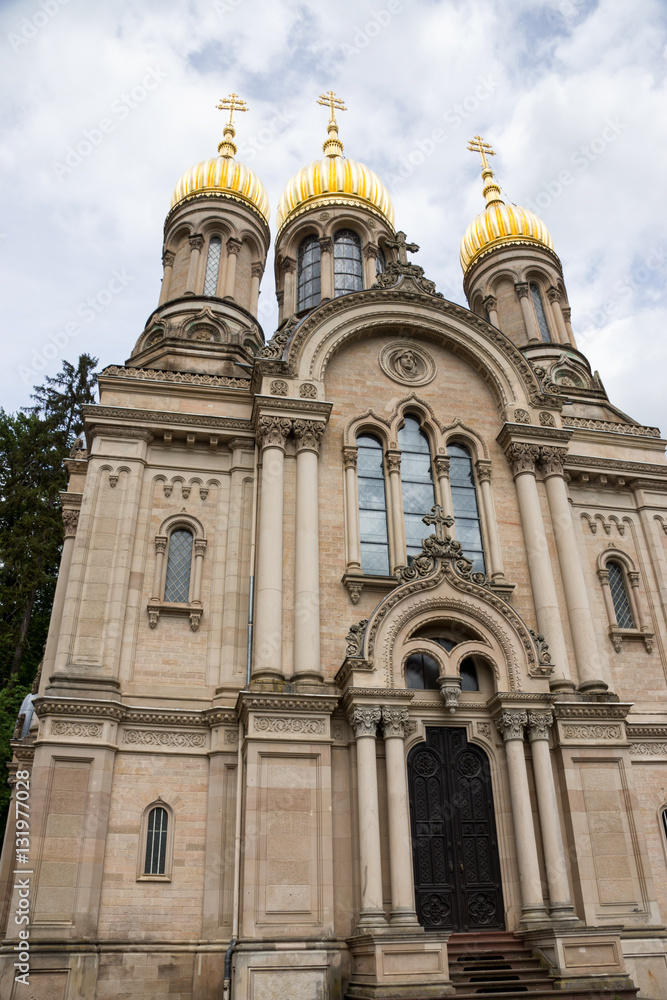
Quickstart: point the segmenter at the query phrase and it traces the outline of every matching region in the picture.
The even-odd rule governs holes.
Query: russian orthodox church
[[[85,435],[66,461],[70,484],[62,496],[65,542],[34,715],[20,719],[13,743],[12,805],[2,858],[0,995],[8,1000],[214,1000],[309,1000],[535,994],[667,998],[667,467],[661,435],[618,410],[576,344],[562,267],[544,223],[527,210],[503,201],[480,136],[470,142],[482,159],[485,206],[463,236],[460,255],[468,309],[445,299],[409,256],[418,250],[396,226],[390,196],[373,170],[344,156],[335,114],[342,104],[331,92],[320,99],[330,110],[324,155],[290,179],[278,204],[274,245],[279,327],[267,340],[258,321],[258,296],[270,242],[268,198],[259,177],[235,158],[233,114],[246,108],[235,94],[221,103],[230,113],[218,156],[190,168],[178,182],[164,226],[162,294],[125,365],[111,365],[99,376],[100,402],[85,409]]]

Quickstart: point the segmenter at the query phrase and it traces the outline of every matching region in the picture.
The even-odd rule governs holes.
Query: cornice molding
[[[592,457],[568,454],[565,463],[566,468],[570,468],[578,470],[585,469],[606,470],[610,472],[623,472],[629,475],[633,473],[646,476],[656,475],[667,481],[667,465],[659,465],[621,460]],[[649,484],[654,485],[651,481],[647,479],[647,489]]]
[[[245,431],[251,436],[253,432],[253,425],[251,420],[204,415],[190,414],[180,412],[138,409],[123,407],[112,407],[93,404],[83,406],[84,416],[87,420],[97,420],[122,421],[122,426],[127,427],[127,423],[138,422],[153,424],[165,424],[200,427],[209,430]],[[110,428],[115,432],[117,425],[109,424]]]
[[[200,711],[166,711],[162,709],[141,709],[120,703],[103,700],[43,696],[35,700],[35,711],[40,719],[55,716],[72,716],[111,720],[126,725],[131,725],[190,728],[205,729],[220,725],[238,725],[238,715],[234,709],[213,708]]]
[[[233,377],[208,374],[193,373],[115,365],[109,365],[99,374],[98,379],[111,378],[158,382],[165,382],[187,386],[202,386],[237,389],[244,391],[250,391],[251,379]]]

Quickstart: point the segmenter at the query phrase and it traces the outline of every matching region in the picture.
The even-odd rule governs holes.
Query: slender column
[[[189,242],[191,250],[185,295],[195,295],[197,292],[197,283],[199,268],[200,253],[204,242],[204,237],[200,234],[189,237]]]
[[[283,581],[283,515],[284,493],[284,455],[286,439],[291,429],[291,419],[267,415],[260,417],[257,434],[262,454],[261,492],[257,545],[257,563],[256,578],[257,590],[255,616],[254,669],[254,677],[281,677]]]
[[[319,534],[318,519],[319,504],[318,489],[318,462],[320,442],[325,429],[325,422],[298,419],[293,422],[296,441],[296,509],[294,625],[294,675],[321,680],[320,642]]]
[[[155,540],[156,559],[155,564],[152,591],[152,601],[161,601],[163,596],[161,587],[162,583],[164,558],[167,542],[167,536],[158,536]]]
[[[496,297],[492,295],[488,295],[483,301],[483,305],[487,312],[490,323],[499,329],[499,323],[497,309],[497,301]]]
[[[529,297],[530,292],[528,283],[517,283],[515,286],[516,293],[519,299],[522,312],[528,340],[541,340],[533,307]]]
[[[630,584],[630,588],[628,594],[635,623],[638,628],[643,631],[647,630],[647,626],[642,611],[641,604],[639,598],[639,572],[635,571],[627,571],[627,578]]]
[[[561,295],[558,289],[552,286],[547,291],[547,295],[550,302],[558,334],[559,341],[563,344],[568,344],[569,340],[561,306]]]
[[[400,476],[401,456],[400,451],[387,451],[386,456],[386,465],[388,473],[389,485],[390,516],[392,521],[393,535],[392,562],[391,569],[392,573],[397,567],[407,565],[407,558],[405,532],[403,517],[401,477]]]
[[[528,720],[526,711],[505,709],[496,720],[496,725],[505,742],[508,773],[522,901],[522,922],[524,926],[536,921],[543,922],[548,919],[542,894],[539,866],[523,742],[524,729]]]
[[[343,460],[344,464],[347,530],[347,570],[361,570],[360,536],[358,507],[357,468],[357,457],[358,451],[356,447],[344,447],[343,452]]]
[[[535,463],[539,456],[539,446],[520,443],[511,443],[506,452],[512,468],[516,487],[538,629],[549,644],[553,661],[558,674],[553,681],[570,687],[568,662],[555,585],[535,477]]]
[[[490,462],[478,460],[475,467],[481,496],[488,547],[489,574],[492,581],[504,581],[504,573],[495,510],[490,482],[491,474]]]
[[[407,709],[382,706],[382,725],[385,744],[387,785],[387,797],[392,905],[390,921],[391,925],[415,927],[418,923],[415,909],[412,868],[412,852],[409,813],[409,804],[404,751],[404,726],[409,717]]]
[[[295,279],[296,273],[296,263],[294,259],[290,258],[285,258],[280,265],[284,275],[283,284],[283,301],[284,315],[290,316],[295,312],[297,308]]]
[[[605,691],[608,686],[600,679],[601,662],[588,598],[588,594],[572,518],[563,471],[563,465],[568,449],[543,445],[540,449],[540,456],[556,545],[580,685],[583,690]]]
[[[324,237],[318,240],[321,252],[320,265],[321,299],[322,301],[333,298],[334,293],[333,270],[333,240],[329,237]]]
[[[194,543],[194,572],[193,577],[192,595],[191,599],[192,603],[201,603],[201,587],[203,564],[204,555],[207,543],[205,539],[196,539]]]
[[[609,572],[606,568],[597,570],[597,574],[602,587],[603,596],[610,626],[614,626],[617,624],[615,610],[611,593],[609,581]]]
[[[62,514],[65,532],[59,570],[56,584],[47,640],[44,652],[42,676],[47,679],[55,664],[55,658],[70,570],[75,539],[79,518],[79,510],[66,509]]]
[[[453,517],[453,507],[451,494],[450,477],[450,460],[449,456],[443,455],[437,455],[434,459],[434,465],[437,477],[439,496],[438,502],[442,508],[444,515]],[[455,538],[455,524],[450,529],[450,536]]]
[[[532,712],[528,713],[529,738],[531,743],[534,775],[550,902],[549,911],[551,919],[561,921],[577,921],[571,901],[567,872],[567,862],[561,832],[561,826],[549,746],[549,729],[553,723],[553,716],[550,711]]]
[[[162,305],[168,299],[175,255],[173,251],[165,250],[162,255],[163,271],[163,276],[159,300],[159,305]]]
[[[576,349],[576,343],[571,323],[571,309],[568,305],[567,307],[562,307],[562,312],[564,321],[568,336],[569,343]]]
[[[382,886],[381,857],[375,739],[377,725],[381,717],[380,707],[360,707],[354,709],[349,717],[349,722],[355,732],[357,756],[357,787],[358,797],[361,899],[359,929],[380,928],[387,926],[383,902]]]
[[[225,276],[225,284],[223,297],[234,299],[237,258],[243,243],[231,236],[226,242],[227,258]]]
[[[376,283],[377,275],[377,256],[379,252],[379,246],[374,243],[367,243],[363,250],[365,279],[364,288],[370,288]]]
[[[264,270],[264,265],[260,262],[256,262],[251,265],[251,281],[250,304],[249,310],[254,316],[258,316],[259,290],[261,280]]]

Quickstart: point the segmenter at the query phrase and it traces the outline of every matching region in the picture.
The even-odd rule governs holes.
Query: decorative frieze
[[[591,725],[581,724],[566,724],[562,726],[562,734],[566,739],[589,740],[620,740],[623,736],[623,731],[621,725],[609,724],[595,724]]]
[[[252,722],[253,732],[276,734],[317,735],[325,736],[327,732],[326,720],[323,718],[293,717],[279,716],[263,717],[252,716]]]
[[[141,730],[127,729],[123,731],[122,743],[129,745],[165,747],[186,749],[191,748],[202,748],[206,746],[207,738],[205,733],[190,733],[148,730]]]
[[[101,724],[93,723],[59,721],[54,720],[51,725],[51,735],[56,736],[68,736],[84,738],[100,738],[103,732],[103,728]]]
[[[646,743],[633,743],[630,747],[630,755],[633,756],[649,758],[659,756],[667,756],[667,743],[663,742],[650,742]]]
[[[142,369],[116,365],[106,367],[100,374],[100,379],[108,376],[120,378],[148,381],[177,383],[185,385],[208,386],[220,388],[229,388],[250,390],[251,379],[226,376],[172,371],[166,370]]]

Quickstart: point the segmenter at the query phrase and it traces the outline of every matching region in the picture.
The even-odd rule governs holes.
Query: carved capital
[[[276,447],[284,449],[286,440],[290,432],[292,425],[292,421],[288,418],[273,416],[263,416],[259,418],[258,429],[258,437],[261,449],[268,447]]]
[[[228,255],[238,255],[242,246],[242,241],[239,240],[233,237],[229,237],[226,243],[226,247]]]
[[[547,289],[547,295],[550,302],[560,302],[561,294],[559,290],[556,287],[552,286]]]
[[[318,241],[320,248],[321,253],[332,253],[333,249],[333,243],[331,237],[321,237]]]
[[[607,568],[603,569],[598,569],[597,572],[598,578],[601,584],[603,585],[609,586],[609,572]]]
[[[501,713],[495,720],[496,727],[506,743],[511,740],[523,740],[525,726],[528,724],[528,716],[525,710],[504,709]]]
[[[449,456],[442,455],[438,455],[433,459],[437,477],[449,477],[451,460],[450,460]]]
[[[355,738],[366,737],[370,737],[375,738],[377,726],[381,719],[381,711],[379,707],[358,707],[353,710],[348,717],[348,721],[354,732]]]
[[[485,297],[483,301],[483,305],[487,312],[497,310],[497,300],[496,296],[490,294]]]
[[[382,726],[384,738],[404,738],[404,728],[409,718],[409,714],[407,709],[403,708],[383,706],[381,711],[382,713]]]
[[[192,251],[200,251],[204,242],[204,238],[202,234],[197,234],[189,237],[189,243]]]
[[[165,268],[172,267],[175,259],[175,254],[173,251],[165,250],[162,256],[162,263]]]
[[[486,460],[478,460],[475,465],[477,479],[479,483],[486,482],[490,482],[491,476],[491,462]]]
[[[538,446],[524,443],[511,443],[506,450],[506,455],[511,466],[514,477],[523,472],[535,473],[535,466],[540,454],[540,450]]]
[[[343,463],[345,469],[352,468],[356,470],[357,466],[357,461],[358,451],[357,447],[348,446],[343,448]]]
[[[205,552],[207,544],[207,539],[195,539],[194,548],[195,556],[203,556]]]
[[[545,477],[556,475],[563,476],[564,463],[568,453],[567,448],[560,448],[552,446],[542,446],[540,449],[540,463]]]
[[[296,419],[294,422],[294,433],[296,440],[296,447],[297,453],[301,451],[308,450],[319,453],[320,442],[325,430],[325,422],[308,420]]]
[[[80,510],[65,510],[62,512],[62,516],[65,533],[65,537],[74,537],[77,530]]]
[[[296,271],[296,261],[294,258],[286,257],[281,261],[280,268],[284,273],[291,273]]]
[[[528,283],[516,283],[514,287],[518,298],[525,298],[529,296],[529,287]]]
[[[639,585],[639,571],[627,571],[627,577],[630,584],[633,588],[637,588]]]
[[[401,455],[400,451],[387,451],[385,455],[387,471],[391,473],[395,472],[400,474],[401,462]]]
[[[543,711],[539,712],[531,711],[528,714],[528,726],[529,738],[531,742],[539,740],[548,740],[549,736],[549,730],[553,723],[553,713],[550,711]]]
[[[167,536],[156,536],[155,541],[155,549],[157,554],[163,553],[166,551],[167,541]]]
[[[261,262],[254,262],[251,266],[251,276],[261,278],[264,272],[264,264]]]
[[[571,320],[571,308],[568,306],[562,308],[563,316],[566,323],[569,323]]]
[[[376,260],[379,253],[379,247],[376,243],[368,242],[364,248],[363,253],[365,258],[368,259],[372,258]]]

